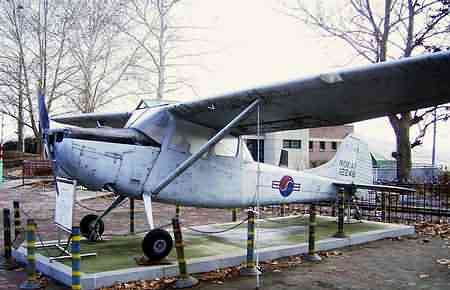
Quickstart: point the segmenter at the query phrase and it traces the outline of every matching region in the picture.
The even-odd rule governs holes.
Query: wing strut
[[[151,192],[152,195],[157,195],[163,189],[172,182],[175,178],[179,176],[201,157],[204,153],[208,151],[210,147],[214,146],[216,144],[238,123],[243,119],[249,115],[257,105],[262,101],[259,97],[249,105],[231,121],[222,129],[199,149],[199,151],[192,155],[182,163],[169,175],[158,184]]]

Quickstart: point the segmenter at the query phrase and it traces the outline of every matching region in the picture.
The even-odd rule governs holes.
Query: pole
[[[321,259],[319,255],[315,252],[315,238],[316,218],[316,208],[315,204],[311,204],[309,210],[310,210],[309,215],[309,225],[308,246],[308,253],[305,257],[306,260],[311,261],[321,261]]]
[[[27,280],[20,285],[20,289],[41,289],[40,284],[37,280],[36,269],[35,250],[36,232],[36,225],[33,219],[27,219],[27,231],[26,235],[27,241],[26,248],[27,246],[27,265],[26,270],[27,276]]]
[[[435,180],[435,176],[436,160],[436,144],[437,126],[437,106],[433,112],[434,121],[433,128],[433,138],[432,157],[432,181],[434,184]]]
[[[22,231],[21,221],[20,212],[20,202],[18,201],[13,201],[14,217],[14,238],[15,240],[18,238]]]
[[[255,233],[256,235],[255,226],[255,213],[253,210],[249,210],[248,213],[248,229],[247,246],[247,250],[246,265],[245,267],[241,269],[241,275],[250,276],[254,276],[259,274],[259,270],[256,268],[255,257]]]
[[[80,290],[81,288],[81,265],[80,244],[80,228],[76,226],[72,227],[72,242],[71,246],[72,264],[72,289],[75,290]]]
[[[179,289],[184,288],[189,288],[199,283],[197,279],[189,275],[187,271],[187,267],[184,252],[184,245],[182,236],[181,227],[179,223],[179,219],[176,218],[172,219],[173,231],[174,234],[176,251],[179,270],[179,274],[180,278],[176,282],[175,288]]]
[[[179,220],[181,213],[181,207],[180,205],[176,205],[176,212],[175,214],[177,219]]]
[[[3,183],[3,142],[1,142],[0,145],[0,184]]]
[[[134,198],[130,197],[129,201],[130,203],[129,213],[130,223],[130,229],[129,229],[131,234],[134,234],[135,232],[135,203]]]
[[[338,225],[337,231],[334,237],[339,238],[346,238],[346,236],[344,232],[344,225],[345,205],[345,192],[344,188],[340,188],[338,192]]]
[[[232,210],[232,222],[236,222],[237,220],[237,210],[238,209],[234,208]]]
[[[11,226],[10,211],[8,208],[4,208],[3,211],[3,223],[4,243],[4,256],[7,262],[10,262],[12,257],[12,249],[11,230]]]

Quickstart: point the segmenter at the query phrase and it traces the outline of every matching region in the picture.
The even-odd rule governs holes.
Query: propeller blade
[[[44,149],[45,157],[48,158],[50,157],[50,154],[48,146],[48,140],[49,122],[49,118],[45,102],[45,97],[44,92],[41,86],[39,84],[38,91],[38,101],[39,117],[41,133],[42,140]]]

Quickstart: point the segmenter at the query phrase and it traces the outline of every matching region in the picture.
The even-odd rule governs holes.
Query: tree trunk
[[[401,113],[399,117],[392,115],[388,117],[394,130],[396,137],[396,151],[395,157],[397,161],[397,178],[399,182],[406,182],[410,179],[411,163],[412,165],[411,158],[410,133],[411,119],[411,113]]]

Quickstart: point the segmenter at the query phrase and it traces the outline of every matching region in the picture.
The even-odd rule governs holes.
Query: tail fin
[[[306,171],[310,173],[348,183],[356,183],[373,184],[372,161],[368,148],[368,145],[361,140],[352,135],[348,135],[341,143],[337,152],[333,159],[321,166]]]

